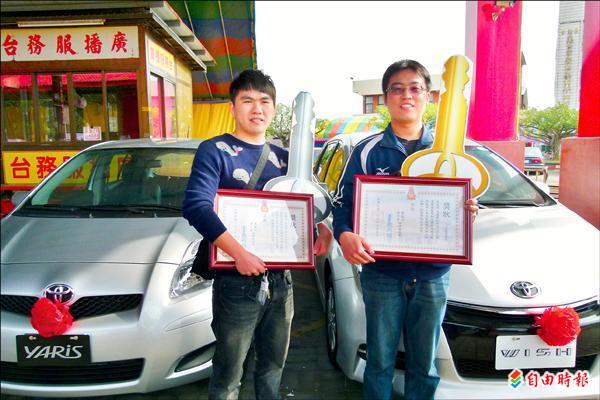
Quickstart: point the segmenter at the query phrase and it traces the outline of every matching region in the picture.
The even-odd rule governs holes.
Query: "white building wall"
[[[558,36],[556,52],[556,71],[554,91],[555,97],[555,103],[566,103],[569,107],[579,109],[580,81],[582,62],[582,52],[584,8],[585,6],[584,1],[561,1],[559,8],[559,17]]]

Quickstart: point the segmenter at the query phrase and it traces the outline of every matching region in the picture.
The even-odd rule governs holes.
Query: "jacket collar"
[[[381,146],[393,148],[397,149],[401,151],[406,155],[406,150],[398,138],[394,133],[392,129],[391,123],[390,122],[383,132],[383,138],[380,143]],[[425,148],[430,147],[433,142],[434,137],[432,130],[429,126],[424,125],[424,129],[418,144],[416,150],[419,150]]]

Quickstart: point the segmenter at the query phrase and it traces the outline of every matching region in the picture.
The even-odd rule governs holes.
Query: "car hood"
[[[189,243],[201,236],[181,217],[165,218],[49,218],[9,216],[2,221],[1,240],[2,264],[21,263],[111,263],[152,264],[160,262],[165,263],[179,264]]]
[[[474,225],[473,240],[473,266],[456,265],[452,267],[449,300],[459,302],[494,307],[544,307],[567,304],[598,296],[599,291],[600,239],[599,230],[560,204],[556,206],[490,209],[481,210]],[[541,289],[539,295],[531,299],[522,299],[511,293],[511,285],[517,281],[526,281],[534,283]]]

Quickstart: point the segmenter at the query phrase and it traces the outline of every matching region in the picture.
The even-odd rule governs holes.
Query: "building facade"
[[[70,2],[68,9],[61,3],[46,1],[24,3],[4,1],[2,12],[1,47],[1,95],[2,191],[29,190],[79,150],[101,141],[141,138],[166,138],[189,137],[192,129],[192,70],[204,71],[215,60],[167,2],[139,2],[126,4],[110,2]]]
[[[379,106],[384,105],[384,98],[381,83],[381,79],[372,79],[368,80],[357,80],[353,81],[353,92],[363,96],[363,114],[368,114],[375,113],[376,108]],[[431,75],[432,84],[430,101],[437,104],[439,101],[439,97],[441,86],[441,75]]]
[[[584,13],[585,1],[561,1],[559,8],[559,18],[558,33],[556,51],[556,65],[554,95],[555,93],[555,103],[566,103],[569,107],[579,109],[580,86],[580,78],[582,63],[582,47],[583,33]]]

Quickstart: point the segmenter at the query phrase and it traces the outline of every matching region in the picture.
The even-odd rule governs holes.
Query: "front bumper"
[[[135,309],[77,320],[68,333],[73,334],[90,335],[91,364],[84,367],[21,367],[17,366],[16,336],[36,332],[31,326],[28,315],[2,311],[1,316],[1,393],[25,396],[66,397],[93,396],[151,392],[189,383],[210,376],[215,339],[210,325],[212,320],[212,291],[210,285],[195,292],[173,300],[169,298],[164,282],[169,282],[173,271],[172,267],[159,268],[154,274],[166,275],[159,279],[154,276],[141,305]]]
[[[496,371],[494,365],[495,341],[497,335],[512,335],[535,334],[535,330],[531,326],[533,322],[533,316],[515,316],[502,318],[497,315],[487,315],[458,307],[449,306],[446,314],[436,360],[436,366],[441,379],[436,394],[436,399],[529,399],[533,398],[546,399],[598,399],[600,392],[600,307],[592,302],[580,308],[576,308],[581,318],[582,331],[578,337],[576,367],[567,369],[573,375],[579,370],[588,372],[589,380],[585,386],[577,386],[573,381],[569,387],[556,384],[548,386],[529,387],[524,383],[513,389],[507,375],[513,371],[504,370]],[[340,354],[338,360],[343,371],[351,379],[362,382],[366,361],[367,352],[364,335],[355,328],[342,330],[340,326],[339,331],[346,331],[344,338],[347,342],[343,343],[340,337],[340,347],[346,354],[351,346],[354,352],[353,357]],[[394,376],[394,392],[401,394],[404,386],[404,350],[401,338]],[[343,323],[347,327],[364,326],[364,309],[359,307],[363,313],[349,313]],[[558,369],[536,370],[541,376],[545,371],[552,373],[562,372],[565,368]],[[530,370],[522,369],[523,377]]]

